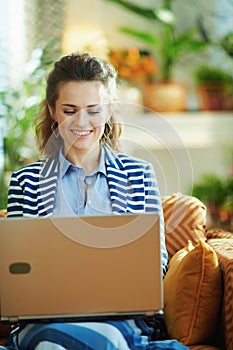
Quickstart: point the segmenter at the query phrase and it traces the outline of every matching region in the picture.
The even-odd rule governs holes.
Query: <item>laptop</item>
[[[128,214],[124,215],[104,216],[19,218],[9,218],[0,220],[0,312],[2,321],[16,322],[21,321],[47,321],[94,320],[98,319],[152,316],[163,308],[163,289],[161,261],[159,218],[157,214]]]

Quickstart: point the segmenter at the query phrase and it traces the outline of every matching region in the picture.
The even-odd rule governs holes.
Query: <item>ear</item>
[[[51,118],[55,120],[56,122],[56,115],[54,110],[49,104],[48,107]]]

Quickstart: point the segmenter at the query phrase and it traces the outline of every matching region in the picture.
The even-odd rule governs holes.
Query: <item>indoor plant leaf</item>
[[[142,40],[147,43],[151,45],[153,45],[157,46],[159,43],[159,42],[158,38],[154,35],[147,32],[135,30],[130,28],[122,27],[120,29],[121,33],[122,32],[130,35],[141,40]]]

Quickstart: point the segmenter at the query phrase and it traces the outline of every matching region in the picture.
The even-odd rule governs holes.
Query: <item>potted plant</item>
[[[233,221],[233,176],[229,176],[225,178],[219,176],[215,174],[205,174],[201,180],[201,181],[193,185],[192,195],[198,198],[206,204],[208,211],[210,220],[212,224],[219,226],[225,226],[229,229],[232,229]]]
[[[131,47],[127,48],[123,48],[115,49],[110,50],[109,55],[109,59],[111,63],[115,66],[118,72],[118,83],[119,81],[118,98],[122,101],[136,105],[135,112],[141,110],[137,108],[143,104],[143,98],[141,89],[141,85],[154,81],[159,72],[158,66],[153,56],[146,51],[138,49],[137,47]]]
[[[198,89],[199,96],[200,102],[200,108],[203,110],[233,110],[233,76],[221,69],[217,67],[205,64],[198,67],[195,72],[195,78]]]
[[[159,73],[159,69],[156,61],[152,55],[145,51],[140,50],[134,47],[131,47],[126,49],[118,49],[110,50],[109,54],[109,58],[111,62],[117,67],[118,73],[119,78],[132,82],[134,84],[139,84],[149,82],[153,82]]]
[[[156,84],[144,84],[143,88],[145,95],[145,104],[154,109],[163,111],[166,110],[182,110],[186,109],[186,92],[183,85],[173,81],[173,67],[183,54],[198,51],[206,46],[207,42],[207,38],[199,36],[200,32],[197,27],[189,28],[180,34],[177,33],[176,28],[175,14],[172,10],[172,2],[175,0],[163,0],[162,5],[155,8],[146,8],[142,6],[136,5],[126,0],[104,0],[115,3],[155,24],[154,28],[154,32],[147,32],[136,29],[126,27],[120,28],[121,32],[131,35],[147,44],[151,52],[155,57],[158,62],[160,70]],[[168,90],[168,100],[164,103],[162,94]],[[157,89],[156,93],[153,89]],[[150,99],[150,94],[152,94]],[[179,103],[179,98],[181,99]]]

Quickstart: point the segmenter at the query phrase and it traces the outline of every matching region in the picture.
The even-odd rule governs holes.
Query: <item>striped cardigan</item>
[[[148,162],[133,158],[123,154],[116,154],[105,147],[104,148],[106,162],[107,178],[109,188],[113,214],[134,213],[152,212],[160,214],[162,245],[162,264],[163,272],[165,275],[167,263],[167,253],[165,245],[163,212],[157,183],[152,165]],[[55,203],[59,164],[57,157],[36,162],[26,166],[12,174],[9,188],[7,214],[8,217],[18,217],[22,216],[26,217],[39,216],[52,216]]]

